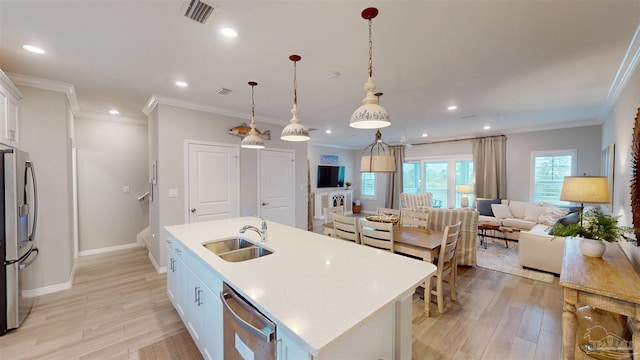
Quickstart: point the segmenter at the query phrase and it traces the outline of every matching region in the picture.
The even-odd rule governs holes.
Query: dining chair
[[[388,223],[369,221],[365,219],[360,219],[360,240],[362,244],[393,252],[394,225],[392,223]]]
[[[344,206],[340,205],[342,206],[326,207],[324,209],[324,222],[325,224],[332,223],[333,221],[333,215],[336,214],[343,215],[344,213]],[[330,236],[334,236],[335,231],[332,229],[325,227],[324,230],[324,235]]]
[[[360,243],[359,234],[357,223],[357,217],[350,217],[338,214],[334,214],[333,216],[334,236],[339,239],[344,239],[353,241],[356,243]]]
[[[450,225],[445,227],[441,246],[437,262],[437,270],[434,279],[436,282],[436,290],[429,285],[430,295],[435,295],[437,299],[437,304],[439,312],[443,314],[444,308],[443,286],[445,277],[448,277],[448,281],[450,289],[451,299],[456,302],[457,298],[456,292],[457,262],[456,251],[461,225],[460,221],[454,225]],[[426,296],[424,301],[430,301]]]
[[[401,224],[404,226],[419,227],[424,228],[428,228],[429,216],[429,212],[420,212],[408,210],[401,210]]]

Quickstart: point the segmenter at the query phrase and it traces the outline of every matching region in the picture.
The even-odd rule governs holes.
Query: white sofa
[[[560,274],[564,252],[564,245],[565,241],[564,237],[553,236],[548,234],[548,225],[538,224],[528,231],[519,232],[519,263],[521,267],[536,269],[556,274]]]
[[[558,274],[560,273],[564,251],[564,238],[548,235],[549,228],[560,218],[568,214],[570,209],[562,208],[549,204],[508,200],[501,200],[501,203],[492,205],[493,216],[479,215],[479,224],[487,224],[520,229],[519,232],[505,234],[508,238],[519,241],[519,262],[521,266]]]

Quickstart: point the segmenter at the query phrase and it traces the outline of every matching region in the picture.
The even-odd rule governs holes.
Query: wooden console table
[[[640,359],[640,277],[631,264],[618,244],[614,243],[607,243],[606,251],[602,258],[595,258],[582,255],[580,248],[580,238],[567,238],[565,242],[565,250],[560,278],[560,285],[564,287],[564,303],[562,320],[564,360],[570,360],[574,359],[576,349],[576,332],[577,328],[576,305],[589,305],[593,307],[630,317],[634,319],[632,345],[634,359]]]

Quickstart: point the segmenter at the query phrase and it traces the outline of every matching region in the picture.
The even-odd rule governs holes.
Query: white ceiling
[[[372,142],[375,130],[359,130],[348,127],[349,117],[364,98],[368,56],[368,26],[359,14],[365,7],[376,6],[381,12],[373,21],[373,72],[377,90],[384,93],[380,102],[392,116],[393,126],[382,130],[385,141],[395,143],[406,134],[412,143],[470,136],[596,124],[607,105],[610,88],[616,85],[616,75],[630,46],[639,46],[633,40],[640,23],[640,0],[546,1],[530,0],[418,1],[214,1],[216,11],[204,26],[184,17],[185,2],[128,0],[94,1],[0,1],[0,67],[2,71],[74,84],[81,113],[105,116],[110,108],[120,109],[122,118],[147,119],[142,110],[152,93],[249,119],[251,104],[249,80],[260,83],[255,89],[256,120],[284,125],[290,120],[293,94],[293,64],[288,58],[292,53],[303,56],[297,67],[298,99],[302,124],[318,130],[312,132],[312,143],[357,148]],[[234,40],[223,38],[217,30],[226,25],[235,28],[240,35]],[[23,51],[23,44],[36,44],[48,51],[44,56]],[[225,97],[214,93],[220,86],[234,91]],[[176,79],[190,83],[188,89],[174,86]],[[451,103],[460,107],[454,112],[445,109]],[[328,79],[329,72],[339,72],[338,79]],[[420,136],[424,131],[430,135],[425,139]]]

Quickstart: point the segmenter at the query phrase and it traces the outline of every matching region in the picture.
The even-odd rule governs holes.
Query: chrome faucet
[[[250,225],[246,225],[242,227],[239,231],[241,233],[245,233],[246,230],[250,230],[254,231],[258,234],[260,235],[260,241],[263,242],[267,241],[267,224],[265,220],[261,219],[262,220],[261,229],[258,229],[257,227]]]

